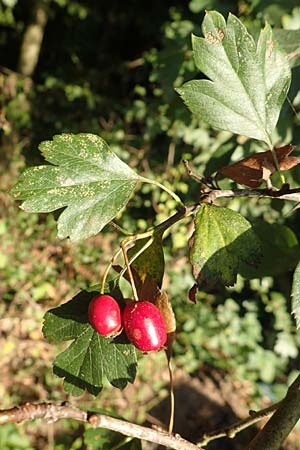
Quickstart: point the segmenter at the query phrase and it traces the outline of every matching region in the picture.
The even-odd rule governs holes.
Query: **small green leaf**
[[[292,313],[295,317],[297,328],[300,328],[300,264],[299,262],[294,273],[292,288]]]
[[[291,74],[287,57],[279,50],[272,37],[272,28],[268,25],[261,31],[257,45],[252,37],[238,18],[230,13],[227,23],[222,15],[215,11],[207,12],[202,25],[204,38],[193,36],[193,46],[195,62],[198,69],[210,79],[206,80],[193,80],[184,84],[178,91],[190,110],[198,117],[209,123],[212,127],[264,141],[271,147],[271,135],[276,125],[282,105],[287,95],[290,83]]]
[[[280,273],[287,272],[295,268],[300,258],[300,247],[295,233],[287,226],[275,223],[271,224],[261,220],[257,220],[252,223],[253,229],[256,234],[260,239],[262,244],[262,258],[257,267],[241,264],[239,273],[245,278],[260,278],[266,276],[274,276]]]
[[[121,335],[113,340],[100,336],[91,326],[88,321],[88,307],[90,300],[98,293],[82,291],[71,300],[59,307],[49,310],[45,315],[43,330],[44,336],[48,341],[57,343],[70,340],[74,340],[69,347],[57,356],[54,362],[54,373],[65,380],[65,390],[73,395],[80,395],[86,389],[89,393],[96,395],[101,391],[105,378],[113,385],[121,389],[134,380],[136,371],[136,353],[134,347]]]
[[[77,135],[65,134],[54,136],[53,141],[45,141],[39,146],[44,158],[53,165],[38,166],[27,169],[22,175],[19,182],[12,191],[15,198],[23,201],[21,206],[25,211],[34,212],[47,212],[66,207],[58,219],[58,235],[61,239],[70,236],[72,241],[82,240],[96,234],[120,212],[126,205],[137,183],[143,179],[117,157],[110,149],[104,140],[95,135],[82,133]]]
[[[300,65],[300,29],[295,30],[275,29],[274,28],[273,33],[274,39],[277,41],[280,48],[284,50],[287,54],[288,62],[289,60],[290,67],[295,67]]]
[[[261,244],[258,238],[254,232],[250,223],[242,215],[227,208],[206,204],[202,204],[196,216],[195,223],[195,231],[191,240],[190,259],[192,266],[194,276],[198,283],[205,279],[213,281],[220,281],[227,286],[234,284],[241,264],[256,265],[259,261],[261,257]]]

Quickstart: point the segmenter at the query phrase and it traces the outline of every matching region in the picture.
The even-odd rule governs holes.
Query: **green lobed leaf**
[[[260,278],[266,276],[274,276],[280,273],[287,272],[295,268],[300,258],[300,247],[295,233],[287,226],[275,223],[271,224],[261,220],[257,220],[252,223],[253,229],[262,242],[262,259],[256,267],[242,264],[239,273],[245,278]]]
[[[279,50],[273,39],[271,26],[267,25],[261,32],[257,44],[239,19],[230,13],[226,22],[222,15],[215,11],[207,12],[202,24],[203,37],[193,36],[192,40],[195,62],[198,69],[210,79],[193,80],[184,84],[178,91],[190,110],[198,117],[209,123],[212,127],[264,141],[271,147],[271,135],[276,125],[282,105],[287,95],[290,83],[291,74],[287,57]]]
[[[204,278],[213,282],[220,281],[227,286],[234,284],[242,263],[249,265],[256,265],[259,261],[261,257],[261,244],[252,227],[249,221],[238,213],[227,208],[206,204],[202,204],[195,218],[195,231],[191,240],[190,257],[194,277],[199,284]]]
[[[300,65],[300,30],[292,30],[278,29],[274,29],[273,32],[274,39],[277,41],[280,48],[284,50],[287,54],[288,60],[291,67],[295,67]]]
[[[53,141],[46,141],[40,144],[39,148],[45,158],[51,165],[36,166],[25,170],[17,184],[12,191],[15,198],[23,201],[21,208],[30,212],[48,212],[66,207],[58,219],[58,235],[61,239],[70,236],[72,241],[77,241],[96,234],[120,212],[126,205],[137,183],[143,179],[113,153],[103,139],[96,135],[83,133],[78,135],[66,134],[54,136]]]
[[[299,262],[294,273],[292,288],[292,314],[294,315],[296,322],[297,328],[300,328],[300,264]]]
[[[113,386],[123,389],[129,382],[133,382],[136,374],[136,353],[134,348],[122,334],[114,339],[104,338],[97,333],[88,322],[88,307],[90,300],[99,293],[82,291],[68,302],[56,308],[49,310],[45,315],[43,329],[44,336],[48,341],[57,343],[65,341],[73,340],[69,347],[57,356],[54,362],[54,373],[65,380],[64,386],[66,391],[73,395],[80,395],[85,390],[94,395],[99,394],[106,378]]]

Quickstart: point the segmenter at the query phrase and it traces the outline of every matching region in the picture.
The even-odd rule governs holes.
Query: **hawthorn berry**
[[[162,315],[159,309],[153,304],[147,301],[139,301],[135,302],[132,302],[126,305],[123,314],[123,322],[125,331],[129,340],[140,350],[145,353],[153,351],[159,351],[164,345],[167,339],[166,326]]]
[[[99,294],[92,299],[89,305],[88,312],[89,322],[97,332],[101,335],[105,337],[115,337],[121,332],[122,328],[122,322],[120,308],[116,300],[112,296],[105,294]]]

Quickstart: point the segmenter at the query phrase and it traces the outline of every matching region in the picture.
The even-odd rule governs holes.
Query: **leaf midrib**
[[[101,184],[101,180],[97,180],[97,181],[86,182],[71,184],[73,185],[61,185],[59,184],[53,187],[54,186],[50,187],[32,188],[25,189],[27,188],[22,189],[22,193],[23,192],[29,192],[33,191],[35,192],[40,191],[44,191],[49,192],[49,190],[56,189],[72,188],[78,186],[96,184]],[[125,184],[129,184],[133,183],[133,180],[128,180],[119,185],[119,188],[125,186]],[[108,180],[111,181],[120,181],[124,179],[114,179],[112,180]],[[118,189],[118,188],[111,190],[109,193],[114,192]],[[137,184],[138,180],[134,182]],[[22,199],[22,196],[18,198]]]
[[[268,142],[270,141],[267,131],[255,107],[251,98],[248,94],[248,92],[244,84],[236,71],[235,71],[231,61],[228,55],[228,53],[225,47],[226,46],[222,46],[225,52],[231,68],[233,72],[236,76],[246,95],[249,100],[249,102],[253,111],[255,115],[258,119],[259,123],[261,123],[263,131],[264,136],[265,135]],[[265,77],[265,73],[263,69],[263,73],[264,77],[263,76],[264,84],[264,99],[266,99],[266,94]],[[236,41],[234,40],[235,49],[238,56],[239,65],[240,67],[240,60],[237,49],[236,45]],[[256,48],[255,54],[257,57],[257,45]],[[247,63],[248,65],[248,61],[247,59]]]

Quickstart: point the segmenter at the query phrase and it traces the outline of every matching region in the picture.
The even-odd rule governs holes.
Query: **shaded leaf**
[[[65,390],[73,395],[79,395],[85,390],[96,396],[101,390],[106,378],[114,387],[123,388],[129,383],[134,381],[136,370],[136,354],[134,348],[122,335],[115,339],[104,338],[97,333],[88,322],[88,307],[90,300],[99,293],[82,291],[71,300],[59,307],[50,310],[46,313],[43,328],[44,337],[49,341],[56,343],[73,340],[69,347],[57,356],[54,362],[54,373],[65,380]]]
[[[143,251],[132,264],[133,273],[139,298],[143,300],[154,301],[159,293],[162,283],[164,272],[164,257],[162,243],[162,237],[158,235],[154,237],[154,238],[150,246]],[[138,240],[133,248],[129,249],[128,254],[129,259],[136,255],[149,240],[149,238]]]
[[[267,151],[252,155],[229,166],[221,168],[218,172],[240,184],[248,187],[254,189],[259,187],[263,181],[267,181],[276,170],[273,155],[271,151]],[[289,156],[295,147],[289,144],[283,147],[277,148],[275,150],[277,157],[279,168],[282,170],[287,170],[299,164],[300,164],[300,157],[294,156]]]
[[[296,322],[297,328],[300,328],[300,263],[299,263],[296,268],[293,279],[292,290],[292,314],[294,315]]]
[[[184,84],[178,91],[190,110],[198,117],[207,122],[213,127],[260,140],[271,146],[271,135],[276,125],[282,105],[286,97],[290,83],[291,75],[287,57],[279,50],[272,37],[272,28],[268,25],[261,31],[257,45],[252,37],[238,18],[230,13],[227,22],[222,15],[215,11],[207,12],[202,24],[202,30],[204,37],[193,36],[192,42],[195,62],[198,69],[210,79],[193,80]]]
[[[25,170],[12,192],[16,199],[24,201],[21,206],[25,211],[34,212],[47,212],[66,207],[58,219],[58,235],[61,239],[70,236],[72,241],[77,241],[96,234],[120,212],[126,205],[138,181],[143,180],[133,170],[119,159],[110,149],[104,140],[95,135],[82,133],[77,135],[65,134],[54,136],[53,141],[44,141],[39,147],[45,159],[53,165],[36,166]]]
[[[292,30],[278,29],[274,29],[273,32],[274,39],[278,42],[279,47],[284,50],[287,54],[288,62],[289,60],[290,67],[295,67],[300,65],[300,30]]]
[[[249,265],[256,265],[259,261],[261,257],[261,244],[250,223],[242,215],[227,208],[206,204],[202,204],[195,218],[195,231],[190,243],[190,261],[192,265],[193,274],[198,284],[204,279],[215,282],[220,281],[227,286],[232,285],[236,282],[236,277],[242,263]]]
[[[271,224],[261,220],[256,220],[252,225],[254,231],[261,241],[262,245],[262,259],[256,267],[242,264],[239,273],[245,278],[260,278],[266,276],[274,276],[294,269],[300,258],[300,247],[295,233],[287,226],[275,223]]]

